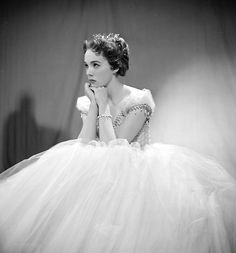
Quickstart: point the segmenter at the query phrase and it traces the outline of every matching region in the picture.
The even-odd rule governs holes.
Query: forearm
[[[96,138],[96,124],[97,114],[98,112],[97,105],[93,103],[91,103],[90,106],[87,117],[86,118],[84,122],[83,121],[83,126],[78,137],[78,138],[82,138],[88,141],[97,139]]]
[[[114,129],[112,123],[112,119],[107,117],[100,117],[99,120],[99,133],[100,141],[105,141],[103,142],[107,143],[112,140],[116,139],[116,137]],[[99,106],[99,116],[106,115],[110,115],[110,108],[108,104],[104,104]]]

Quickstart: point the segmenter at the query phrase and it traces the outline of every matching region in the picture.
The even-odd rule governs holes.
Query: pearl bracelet
[[[108,114],[104,114],[97,116],[97,119],[103,118],[108,119],[110,119],[108,118],[112,119],[112,115]]]

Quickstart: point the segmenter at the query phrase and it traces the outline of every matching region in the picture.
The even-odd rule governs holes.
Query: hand
[[[105,105],[109,104],[108,103],[108,96],[107,87],[101,86],[103,87],[91,87],[91,88],[94,92],[94,94],[96,102],[99,107]]]
[[[86,82],[84,87],[85,93],[86,96],[90,99],[91,103],[97,104],[96,103],[96,101],[94,92],[91,88],[89,83]]]

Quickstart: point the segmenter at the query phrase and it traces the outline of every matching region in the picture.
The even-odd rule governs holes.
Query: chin
[[[109,85],[105,84],[100,84],[96,87],[107,87]]]

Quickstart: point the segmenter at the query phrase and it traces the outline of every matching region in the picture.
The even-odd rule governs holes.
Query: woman
[[[66,141],[13,167],[1,175],[0,194],[0,252],[51,252],[89,253],[96,252],[134,252],[183,253],[234,252],[235,222],[233,216],[235,209],[235,182],[219,164],[184,147],[157,143],[149,145],[149,123],[155,106],[150,91],[146,89],[141,90],[122,84],[117,77],[124,76],[129,67],[128,44],[117,34],[102,35],[98,34],[92,40],[84,42],[84,57],[86,72],[89,82],[85,84],[85,96],[78,98],[77,105],[83,119],[83,126],[78,139]]]
[[[154,104],[149,90],[142,91],[123,84],[119,81],[118,76],[124,76],[129,67],[128,46],[124,40],[116,35],[110,35],[106,38],[100,35],[96,35],[93,40],[84,44],[84,56],[86,72],[89,82],[85,84],[85,92],[90,101],[86,101],[89,106],[87,121],[84,121],[83,127],[79,137],[85,139],[92,140],[96,139],[96,123],[98,118],[98,125],[99,129],[98,134],[100,141],[106,142],[119,138],[127,139],[129,142],[133,141],[146,122],[150,117]],[[119,105],[124,99],[128,99],[130,94],[135,92],[148,101],[144,101],[137,108],[136,104],[129,113],[129,117],[122,124],[116,123],[114,128],[112,123],[112,119],[116,115],[120,108]],[[78,107],[80,110],[80,105],[86,104],[85,100],[78,98]],[[108,43],[102,46],[102,42]]]

